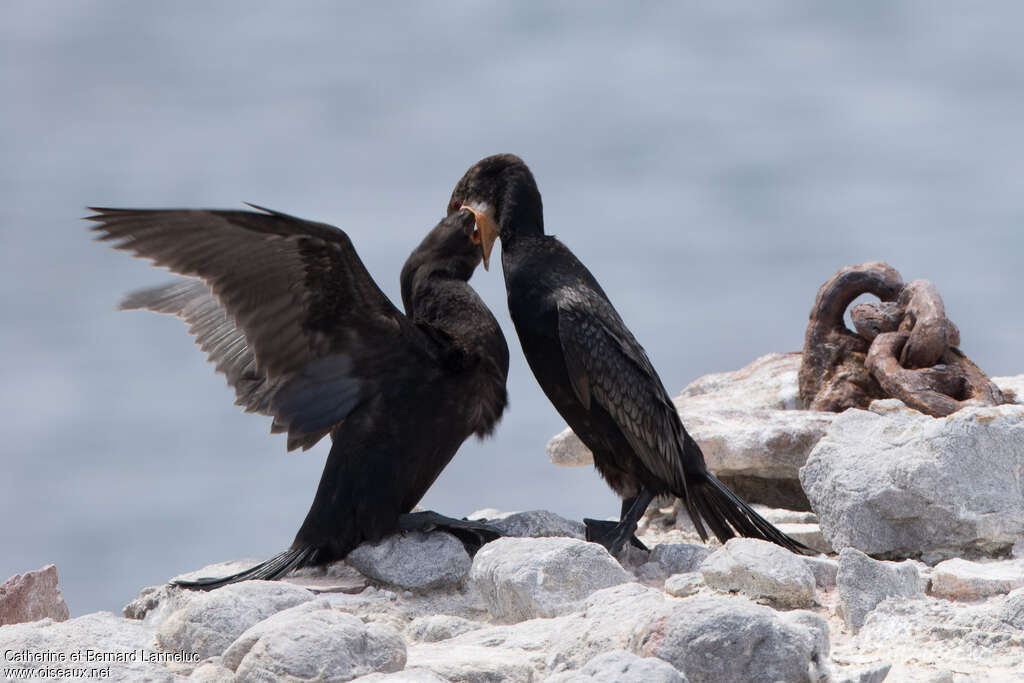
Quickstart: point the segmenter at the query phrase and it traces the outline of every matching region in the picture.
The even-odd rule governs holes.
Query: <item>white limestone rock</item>
[[[401,670],[406,662],[406,645],[401,636],[392,629],[375,623],[365,624],[357,617],[332,609],[327,599],[317,599],[277,613],[248,629],[225,652],[222,658],[223,665],[234,671],[240,680],[293,680],[348,681],[359,676],[377,672],[389,673]]]
[[[585,541],[585,526],[581,521],[570,520],[545,510],[534,510],[524,512],[514,513],[489,523],[500,530],[505,536],[514,537],[570,537]]]
[[[58,585],[58,576],[56,566],[51,564],[36,570],[12,576],[0,586],[0,626],[29,622],[48,618],[57,621],[66,621],[69,616],[69,611]]]
[[[770,683],[776,681],[813,681],[825,676],[828,670],[829,645],[827,624],[822,617],[807,611],[778,612],[768,607],[754,604],[743,598],[719,596],[698,596],[675,602],[668,614],[653,621],[638,654],[659,657],[684,673],[690,683],[717,683],[721,681],[746,681]]]
[[[626,583],[597,591],[585,600],[581,611],[560,618],[561,622],[554,632],[556,636],[549,648],[545,663],[551,673],[579,669],[604,652],[623,649],[642,656],[649,654],[641,652],[642,647],[661,618],[665,617],[676,602],[661,590],[636,583]]]
[[[593,457],[591,453],[570,428],[567,428],[550,439],[546,447],[546,453],[551,463],[555,465],[569,467],[577,467],[593,465]]]
[[[779,606],[792,607],[804,607],[813,605],[816,585],[814,575],[802,558],[773,543],[757,539],[734,538],[706,558],[699,568],[707,585],[718,590],[739,592],[751,598],[764,598]]]
[[[449,683],[450,679],[445,678],[434,672],[429,669],[418,667],[415,667],[392,673],[375,673],[353,679],[354,683]]]
[[[490,644],[484,645],[467,642],[444,641],[439,643],[423,643],[410,646],[408,652],[408,667],[427,669],[437,674],[447,681],[487,682],[492,681],[533,681],[537,675],[537,668],[530,658],[530,652],[521,648]],[[465,637],[480,632],[474,632],[460,637],[455,641],[460,641]]]
[[[892,668],[892,663],[885,662],[853,671],[833,671],[833,683],[882,683],[886,678]]]
[[[1007,595],[992,598],[982,603],[970,605],[927,597],[910,598],[892,597],[883,601],[867,617],[856,639],[857,644],[865,649],[879,646],[887,651],[886,657],[928,663],[930,667],[955,671],[965,680],[990,681],[1016,681],[1024,667],[1024,588],[1019,588]]]
[[[205,661],[198,665],[193,671],[188,680],[193,683],[226,683],[234,679],[234,672],[229,669],[217,660],[219,658],[214,658]]]
[[[365,575],[377,581],[410,590],[426,590],[457,586],[465,580],[472,562],[460,541],[450,534],[442,532],[427,533],[419,532],[393,534],[374,544],[364,543],[353,550],[346,558],[347,562]]]
[[[469,578],[480,591],[491,614],[504,621],[520,621],[537,617],[550,617],[575,611],[586,597],[599,589],[630,581],[632,577],[599,545],[569,538],[501,538],[485,545],[475,556]]]
[[[145,680],[159,683],[186,680],[170,672],[165,665],[152,659],[160,654],[153,645],[151,631],[138,621],[124,619],[109,612],[99,612],[57,623],[49,619],[0,627],[0,664],[4,667],[33,672],[25,675],[38,681],[34,672],[46,669],[64,669],[77,668],[92,669],[98,672],[40,678],[47,680],[58,678],[76,680],[91,680],[98,679],[130,683]],[[90,662],[89,657],[127,655],[134,653],[136,661],[106,662],[94,659]],[[25,661],[22,653],[63,657],[55,661]],[[71,661],[72,653],[81,652],[82,661]],[[192,657],[191,649],[182,648],[186,656]]]
[[[841,614],[847,626],[854,632],[858,631],[864,623],[866,616],[887,597],[919,597],[923,595],[916,566],[911,562],[898,563],[878,561],[853,548],[846,548],[840,552],[837,583],[841,607]]]
[[[685,677],[677,670],[663,660],[651,657],[641,657],[624,650],[614,650],[600,655],[589,662],[578,670],[558,673],[546,678],[544,683],[686,683]]]
[[[801,353],[773,353],[761,357],[739,370],[708,375],[697,379],[683,390],[675,401],[684,425],[701,447],[708,466],[719,478],[741,476],[769,480],[787,480],[796,484],[799,470],[817,441],[823,436],[834,417],[832,413],[802,410],[799,402],[797,376],[800,364]]]
[[[250,627],[278,612],[314,599],[314,595],[307,590],[286,583],[267,581],[248,581],[225,586],[216,590],[198,594],[182,608],[170,615],[156,630],[156,641],[161,650],[179,650],[198,654],[201,659],[222,654],[234,640]]]
[[[196,598],[204,594],[199,591],[188,590],[169,584],[162,584],[143,588],[140,592],[138,597],[123,607],[122,614],[129,619],[142,620],[149,628],[157,628],[170,616]]]
[[[483,628],[483,624],[457,616],[439,614],[419,617],[413,620],[409,625],[406,631],[407,636],[414,641],[425,642],[436,642],[449,639],[467,632]]]
[[[664,587],[665,592],[675,597],[687,597],[697,593],[705,584],[703,576],[700,572],[685,572],[672,575],[665,580]]]
[[[1005,553],[1024,532],[1024,405],[1003,405],[991,407],[967,407],[946,418],[933,418],[910,410],[876,412],[850,409],[836,417],[827,435],[818,443],[801,472],[801,480],[827,540],[837,551],[852,546],[870,554],[893,558],[920,556],[930,561],[974,553]]]
[[[1024,586],[1024,561],[1018,560],[991,562],[974,562],[958,558],[954,558],[940,563],[934,567],[931,579],[931,594],[944,599],[965,601],[976,600],[1007,593]]]
[[[834,552],[833,548],[824,538],[823,533],[819,524],[815,523],[783,523],[775,524],[777,529],[791,538],[803,544],[814,551],[824,554],[830,554]]]
[[[809,557],[805,556],[800,558],[808,567],[814,576],[817,587],[825,590],[829,590],[836,587],[839,564],[837,560],[823,557]]]
[[[696,571],[702,562],[711,554],[711,550],[705,546],[686,543],[672,543],[670,544],[658,544],[652,548],[649,561],[660,565],[665,573],[669,575]]]

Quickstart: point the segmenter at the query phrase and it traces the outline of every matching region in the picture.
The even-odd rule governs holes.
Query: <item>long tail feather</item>
[[[278,554],[266,561],[241,572],[220,578],[210,578],[206,577],[193,580],[175,580],[173,584],[187,589],[208,591],[230,584],[248,580],[274,580],[283,576],[292,570],[306,565],[316,555],[316,549],[311,547],[290,549]]]
[[[799,554],[813,555],[818,553],[785,534],[765,519],[742,500],[712,474],[707,471],[702,478],[687,481],[687,492],[694,505],[687,505],[692,519],[696,510],[722,543],[737,535],[770,541]],[[701,528],[699,519],[693,519],[695,526]]]

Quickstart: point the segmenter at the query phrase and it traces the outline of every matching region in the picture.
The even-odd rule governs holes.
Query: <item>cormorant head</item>
[[[406,282],[418,278],[425,278],[437,273],[450,278],[468,281],[479,263],[483,255],[480,232],[476,226],[473,213],[467,210],[454,213],[441,220],[425,237],[407,259],[403,267],[401,277],[404,289]]]
[[[484,158],[471,167],[457,183],[448,206],[448,215],[467,208],[475,215],[480,234],[486,268],[493,243],[499,236],[506,247],[518,237],[527,234],[543,234],[543,216],[541,196],[531,172],[520,158],[511,154],[499,154]]]

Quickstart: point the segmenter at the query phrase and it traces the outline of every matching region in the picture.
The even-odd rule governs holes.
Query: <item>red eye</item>
[[[481,234],[479,229],[475,228],[471,234],[471,239],[474,244],[480,244],[482,239]]]

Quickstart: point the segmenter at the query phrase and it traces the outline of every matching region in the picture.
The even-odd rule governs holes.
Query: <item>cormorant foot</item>
[[[645,551],[650,550],[635,535],[635,525],[632,529],[620,522],[585,518],[583,521],[586,527],[586,541],[602,544],[612,556],[617,556],[627,540],[635,547]]]
[[[495,527],[483,522],[451,518],[432,511],[423,511],[399,515],[398,528],[403,531],[417,531],[428,532],[436,530],[446,531],[456,537],[463,545],[470,556],[474,556],[477,551],[485,544],[502,536],[502,532]]]

